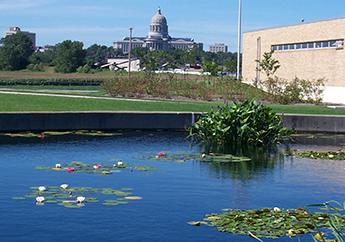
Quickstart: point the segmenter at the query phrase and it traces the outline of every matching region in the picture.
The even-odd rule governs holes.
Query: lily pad
[[[327,160],[345,160],[345,151],[301,151],[295,150],[294,152],[293,150],[293,155],[304,158],[316,159]]]
[[[242,235],[248,235],[259,238],[276,238],[288,236],[292,237],[309,233],[319,232],[318,229],[329,228],[330,217],[329,214],[317,212],[311,213],[304,208],[293,209],[263,208],[265,209],[251,210],[240,210],[230,209],[218,214],[208,214],[204,220],[208,225],[216,227],[218,231]],[[345,228],[345,216],[338,214],[340,215],[335,215],[341,230]],[[190,222],[191,225],[198,226],[200,222]]]
[[[35,187],[31,187],[29,193],[21,197],[13,197],[13,200],[32,200],[36,201],[36,197],[42,197],[44,200],[37,205],[49,205],[56,204],[68,208],[80,208],[84,206],[89,203],[96,204],[100,203],[107,206],[111,206],[128,204],[128,201],[124,198],[132,195],[131,188],[127,188],[126,191],[121,190],[117,190],[110,188],[103,188],[81,187],[75,187],[67,186],[66,188],[62,188],[57,186],[46,186],[44,191],[40,191]],[[142,197],[134,196],[127,200],[138,200]]]

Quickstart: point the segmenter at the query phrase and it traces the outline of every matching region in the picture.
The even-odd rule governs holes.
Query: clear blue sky
[[[128,34],[128,27],[133,26],[136,36],[146,36],[148,31],[151,17],[159,5],[162,9],[163,14],[167,17],[171,36],[176,37],[193,37],[196,41],[205,43],[205,47],[214,42],[223,42],[229,45],[231,50],[236,50],[237,0],[121,0],[0,0],[0,30],[3,34],[9,26],[18,26],[25,30],[36,32],[38,45],[53,44],[60,42],[66,39],[79,40],[84,42],[86,46],[96,43],[110,46],[114,40],[119,40]],[[261,28],[299,23],[303,17],[305,22],[340,17],[345,17],[345,0],[322,1],[318,0],[243,0],[243,30],[246,31]]]

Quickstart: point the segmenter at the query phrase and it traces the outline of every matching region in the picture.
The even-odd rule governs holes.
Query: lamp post
[[[238,10],[238,41],[237,58],[237,80],[240,80],[241,76],[240,69],[240,63],[241,59],[240,57],[241,53],[242,35],[242,0],[239,0],[238,5],[239,3]]]
[[[129,42],[128,57],[128,78],[130,78],[131,72],[131,59],[132,43],[132,36],[133,28],[131,28],[133,27],[129,28],[130,33]]]

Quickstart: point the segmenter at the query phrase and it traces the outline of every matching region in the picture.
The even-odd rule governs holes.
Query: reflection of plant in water
[[[283,164],[284,160],[284,156],[283,153],[275,149],[270,150],[249,148],[244,148],[242,149],[231,149],[226,151],[230,153],[235,154],[238,156],[242,156],[250,158],[252,160],[248,161],[235,163],[207,163],[207,165],[214,174],[214,176],[224,178],[229,178],[243,181],[253,179],[262,173],[259,171],[269,170],[273,171],[277,164]]]

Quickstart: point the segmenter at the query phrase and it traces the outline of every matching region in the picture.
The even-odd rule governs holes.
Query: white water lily
[[[78,196],[80,197],[77,197],[77,203],[81,203],[85,202],[86,198],[82,196]]]
[[[39,192],[43,192],[47,190],[45,186],[39,186],[38,189]]]
[[[60,164],[56,164],[55,167],[57,169],[61,169],[62,167],[62,165]]]
[[[124,165],[125,164],[121,161],[119,161],[118,163],[117,161],[117,166],[120,167]]]
[[[274,212],[281,212],[281,209],[277,207],[275,207],[273,208]]]
[[[206,154],[204,152],[201,156],[201,158],[204,158],[202,159],[206,158]]]
[[[36,197],[36,202],[40,204],[44,203],[45,199],[44,197],[40,196],[38,197]]]
[[[66,189],[70,186],[67,184],[62,184],[60,187],[60,188],[65,189]]]

